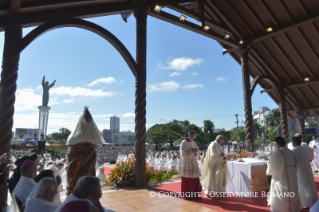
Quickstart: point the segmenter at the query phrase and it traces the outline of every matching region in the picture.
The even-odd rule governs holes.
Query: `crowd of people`
[[[25,212],[42,211],[44,207],[47,211],[70,211],[66,208],[78,207],[76,205],[83,205],[87,208],[92,208],[92,211],[108,211],[99,204],[101,186],[105,183],[104,163],[116,159],[117,163],[133,157],[133,147],[127,146],[125,147],[96,147],[97,156],[96,177],[82,177],[78,182],[73,192],[64,203],[61,202],[59,193],[67,186],[66,178],[68,169],[68,164],[66,148],[60,148],[59,151],[66,151],[61,157],[51,156],[47,151],[42,155],[30,154],[31,150],[14,150],[14,156],[8,158],[8,165],[11,170],[9,185],[9,189],[12,194],[11,212],[15,211],[20,202],[25,208]],[[292,138],[293,142],[287,145],[282,137],[275,137],[276,150],[270,157],[267,166],[267,175],[272,176],[270,196],[268,203],[272,210],[284,211],[289,208],[293,211],[299,211],[304,207],[319,207],[317,191],[310,164],[313,159],[316,173],[319,169],[319,142],[315,135],[309,145],[301,142],[301,134]],[[194,141],[196,133],[190,132],[189,137],[181,143],[180,150],[154,150],[147,148],[146,162],[155,169],[164,172],[177,171],[182,178],[181,191],[185,192],[196,193],[191,197],[197,199],[201,198],[198,194],[204,189],[206,196],[211,195],[210,191],[219,192],[225,192],[229,176],[227,169],[226,156],[222,147],[224,137],[220,136],[205,149],[200,150]],[[275,195],[290,191],[295,195],[292,201],[284,196],[279,198]],[[4,161],[4,156],[1,156],[0,160]]]
[[[8,181],[9,185],[9,190],[11,194],[12,200],[10,207],[10,212],[18,212],[20,207],[25,207],[24,212],[39,212],[45,211],[49,212],[60,211],[74,211],[74,205],[81,205],[85,208],[91,209],[93,210],[76,210],[79,211],[109,211],[100,205],[99,199],[101,198],[101,187],[105,182],[104,167],[100,167],[97,165],[96,177],[90,176],[83,177],[78,181],[74,190],[73,194],[68,197],[67,200],[62,203],[60,197],[60,192],[67,187],[67,180],[68,162],[66,157],[52,157],[47,151],[42,155],[37,156],[35,153],[31,154],[30,150],[17,150],[21,153],[20,155],[7,158],[5,153],[0,159],[3,165],[5,163],[11,169],[10,177]]]

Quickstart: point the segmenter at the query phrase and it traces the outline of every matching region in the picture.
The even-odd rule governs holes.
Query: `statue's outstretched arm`
[[[55,84],[56,80],[55,79],[53,83],[49,85],[49,88],[53,87]]]
[[[43,87],[45,84],[45,76],[43,76],[42,85]]]

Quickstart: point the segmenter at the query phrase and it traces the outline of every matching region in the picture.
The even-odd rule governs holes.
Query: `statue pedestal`
[[[44,106],[40,106],[38,107],[39,111],[39,117],[38,134],[38,139],[41,140],[43,139],[46,140],[47,128],[50,107]],[[43,138],[41,138],[41,136],[43,133]]]

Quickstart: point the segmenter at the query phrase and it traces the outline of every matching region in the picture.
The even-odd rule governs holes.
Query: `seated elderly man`
[[[49,212],[53,212],[56,210],[57,206],[53,205],[52,202],[57,192],[57,188],[58,186],[57,181],[50,177],[46,177],[48,178],[43,178],[38,184],[36,190],[36,195],[30,198],[30,199],[27,203],[26,207],[24,211],[27,212],[44,212],[42,211]]]
[[[55,178],[53,170],[48,169],[46,170],[42,170],[39,175],[35,178],[36,185],[28,197],[25,205],[27,205],[30,200],[36,196],[36,191],[39,186],[40,186],[39,182],[44,178],[50,178],[55,179],[59,187],[61,180],[59,182],[59,176],[58,176]],[[59,190],[57,187],[57,191],[55,196],[54,197],[53,201],[50,203],[55,206],[57,207],[55,209],[62,204],[60,196]]]
[[[55,212],[61,212],[63,207],[68,203],[74,200],[85,199],[90,200],[96,207],[98,212],[109,212],[110,210],[105,209],[101,204],[99,200],[102,196],[102,192],[101,188],[100,181],[97,177],[91,176],[83,176],[78,180],[76,185],[73,191],[63,203],[62,205],[57,208]]]
[[[21,166],[21,175],[22,175],[12,194],[12,202],[10,208],[10,212],[14,212],[18,211],[17,203],[15,200],[16,196],[19,199],[23,206],[23,204],[25,204],[27,198],[33,189],[36,184],[34,180],[36,176],[37,171],[35,162],[30,160],[26,160]]]

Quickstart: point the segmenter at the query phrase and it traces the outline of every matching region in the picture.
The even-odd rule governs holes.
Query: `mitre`
[[[76,145],[82,143],[90,143],[96,145],[105,143],[104,142],[104,140],[93,119],[87,107],[85,107],[85,108],[79,119],[74,131],[70,134],[67,140],[67,145]]]

